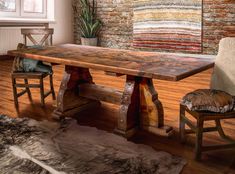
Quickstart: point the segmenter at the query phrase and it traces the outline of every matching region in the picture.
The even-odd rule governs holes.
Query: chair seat
[[[17,78],[28,79],[28,78],[31,79],[40,79],[48,76],[49,74],[50,73],[36,72],[13,72],[12,75],[13,78]]]
[[[188,110],[193,111],[205,111],[205,112],[208,116],[208,112],[220,113],[224,113],[228,112],[233,111],[233,110],[235,106],[235,97],[223,91],[212,89],[200,89],[189,93],[185,96],[183,98],[181,102],[181,104],[187,106]]]
[[[225,118],[229,119],[230,118],[234,118],[235,112],[235,110],[230,111],[223,113],[219,113],[208,111],[194,111],[190,110],[187,106],[183,105],[181,105],[182,108],[183,106],[185,110],[194,117],[197,118],[202,118],[202,116],[204,120],[211,120]]]

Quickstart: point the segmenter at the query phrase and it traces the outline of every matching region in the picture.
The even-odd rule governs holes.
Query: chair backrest
[[[49,46],[47,45],[52,45],[52,36],[54,32],[54,29],[50,28],[42,29],[44,28],[24,28],[22,29],[21,30],[21,34],[23,35],[24,39],[24,44],[27,45],[27,38],[35,45],[42,45],[40,46],[44,45]],[[43,36],[41,40],[39,42],[35,40],[34,35],[39,35]]]
[[[220,42],[219,47],[219,51],[215,61],[215,67],[212,75],[211,84],[211,88],[214,89],[222,90],[230,94],[235,96],[235,37],[229,37],[227,38],[223,38]]]

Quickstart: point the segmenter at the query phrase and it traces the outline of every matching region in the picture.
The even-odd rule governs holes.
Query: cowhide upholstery
[[[199,89],[197,90],[189,93],[182,99],[181,103],[186,106],[191,110],[194,111],[207,111],[220,113],[224,113],[230,111],[231,111],[234,109],[235,101],[235,97],[234,97],[227,93],[223,91],[211,89]]]
[[[211,89],[200,89],[187,94],[182,100],[180,104],[186,105],[190,110],[197,111],[207,111],[224,113],[230,111],[232,111],[235,107],[235,69],[235,37],[230,37],[224,38],[220,41],[219,47],[219,51],[215,61],[215,65],[212,76],[211,81]]]

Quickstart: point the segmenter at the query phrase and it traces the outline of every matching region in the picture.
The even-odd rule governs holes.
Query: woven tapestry
[[[134,0],[134,13],[133,36],[133,45],[135,48],[166,51],[200,53],[202,50],[202,0]]]

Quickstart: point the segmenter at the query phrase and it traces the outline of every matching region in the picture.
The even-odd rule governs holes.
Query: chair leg
[[[228,141],[234,143],[235,141],[228,136],[226,136],[223,130],[221,123],[219,119],[216,119],[215,121],[218,132],[221,138],[223,138],[223,139]]]
[[[18,107],[18,100],[17,93],[17,89],[15,85],[16,84],[16,80],[13,76],[12,78],[12,82],[13,94],[15,107]]]
[[[44,106],[45,104],[44,90],[44,86],[43,79],[42,77],[40,80],[40,89],[41,101],[41,105]]]
[[[26,90],[29,98],[32,103],[32,96],[30,90],[30,88],[28,87],[26,87]],[[25,84],[28,85],[28,79],[24,79]]]
[[[50,90],[51,88],[52,96],[53,100],[56,100],[56,97],[54,89],[53,80],[53,74],[52,74],[49,76],[50,80]]]
[[[216,126],[218,130],[219,135],[223,138],[226,139],[227,137],[224,132],[222,128],[220,120],[217,119],[215,120]]]
[[[204,120],[200,118],[198,118],[197,123],[196,136],[195,151],[195,159],[197,160],[201,160],[202,149],[203,133],[203,128]]]
[[[185,127],[185,118],[184,120],[185,114],[185,110],[184,106],[180,105],[180,124],[179,122],[180,126],[179,124],[180,130],[180,139],[181,143],[185,143],[186,138]]]

